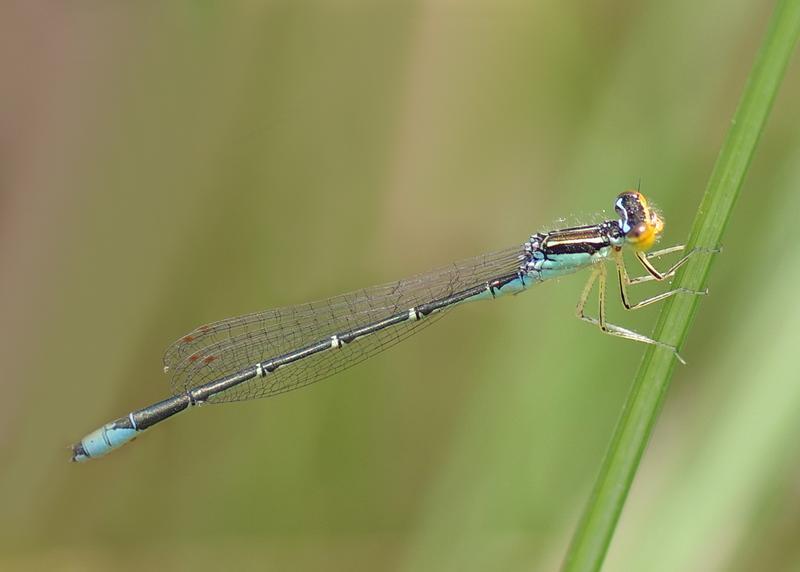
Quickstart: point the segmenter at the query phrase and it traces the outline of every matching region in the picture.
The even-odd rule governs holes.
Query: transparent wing
[[[174,393],[181,393],[208,382],[339,334],[371,324],[421,304],[446,297],[499,276],[514,272],[518,268],[522,247],[516,247],[461,261],[433,271],[395,282],[355,291],[325,300],[269,310],[228,319],[201,326],[173,343],[166,351],[164,357],[165,371],[172,374],[171,383]],[[404,322],[360,338],[334,351],[324,351],[287,365],[265,376],[252,379],[215,396],[208,401],[217,403],[270,396],[310,384],[350,367],[395,344],[430,324],[445,312],[439,312],[421,320]]]

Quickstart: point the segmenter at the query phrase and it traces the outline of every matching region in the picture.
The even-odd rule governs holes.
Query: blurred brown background
[[[541,286],[524,296],[465,307],[393,350],[312,388],[269,400],[205,408],[164,424],[108,458],[80,466],[68,463],[70,443],[112,418],[168,396],[159,360],[168,343],[200,323],[265,308],[327,297],[518,243],[535,231],[607,216],[615,193],[637,184],[660,205],[667,222],[664,245],[684,240],[769,17],[770,3],[746,1],[485,2],[8,2],[0,10],[0,379],[0,568],[7,570],[165,570],[556,570],[590,489],[644,348],[602,334],[572,317],[584,274]],[[678,370],[607,561],[606,570],[796,570],[800,565],[800,376],[798,372],[800,255],[793,232],[800,203],[799,63],[793,62],[755,159],[684,355],[690,364]],[[648,333],[657,310],[625,316],[612,297],[612,319]]]

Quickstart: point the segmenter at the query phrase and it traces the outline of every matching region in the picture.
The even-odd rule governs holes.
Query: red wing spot
[[[208,325],[203,325],[198,328],[198,331],[202,332],[206,332],[210,330],[210,326]]]
[[[182,342],[188,343],[194,341],[195,339],[195,337],[191,335],[186,335],[186,336],[182,338]]]
[[[212,355],[208,356],[203,359],[204,364],[208,365],[209,364],[215,360],[217,359],[217,357]]]
[[[196,353],[192,355],[187,359],[191,362],[194,362],[198,360],[200,356],[198,356],[200,355]]]

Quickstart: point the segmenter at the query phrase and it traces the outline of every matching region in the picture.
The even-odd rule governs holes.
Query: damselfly
[[[535,234],[519,246],[459,262],[446,267],[400,281],[348,293],[326,300],[250,314],[201,326],[173,343],[164,353],[164,372],[171,373],[173,396],[104,425],[73,446],[72,461],[82,461],[108,454],[155,424],[196,405],[254,399],[280,394],[321,380],[350,367],[410,336],[460,303],[520,292],[539,282],[588,268],[592,271],[576,307],[578,317],[615,336],[664,347],[682,361],[675,348],[605,320],[606,260],[615,263],[622,303],[630,311],[680,293],[705,294],[677,287],[635,303],[629,300],[628,287],[648,281],[669,279],[694,253],[687,252],[665,272],[658,271],[651,262],[653,258],[685,250],[682,245],[648,253],[665,227],[660,216],[639,191],[628,191],[618,195],[614,207],[619,218],[592,225],[568,228]],[[630,279],[621,253],[627,244],[647,274]],[[599,293],[598,317],[586,316],[584,307],[595,282]]]

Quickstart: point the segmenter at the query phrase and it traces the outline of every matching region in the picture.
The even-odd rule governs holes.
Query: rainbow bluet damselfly
[[[605,321],[606,260],[615,263],[622,302],[630,310],[643,307],[678,293],[706,294],[677,287],[632,304],[628,296],[628,287],[648,281],[669,279],[696,251],[687,252],[663,273],[655,268],[651,259],[684,250],[683,245],[649,252],[664,229],[663,219],[639,191],[626,191],[618,196],[613,206],[619,218],[589,225],[537,233],[518,246],[466,260],[430,272],[388,284],[360,290],[325,300],[235,317],[199,327],[170,345],[164,356],[164,372],[171,373],[173,396],[110,422],[73,445],[72,461],[84,461],[109,453],[152,426],[180,412],[205,403],[219,403],[272,396],[317,382],[356,364],[415,333],[460,303],[520,292],[537,283],[587,268],[592,271],[576,307],[578,318],[596,325],[607,334],[666,348],[682,361],[675,348],[633,331]],[[623,247],[630,246],[647,274],[630,279],[622,255]],[[599,293],[598,317],[586,316],[584,308],[595,282]]]

